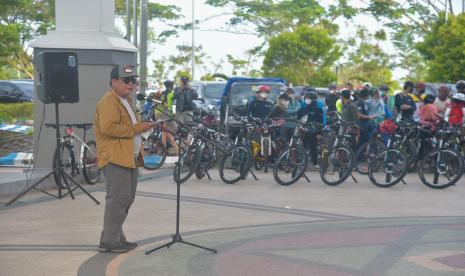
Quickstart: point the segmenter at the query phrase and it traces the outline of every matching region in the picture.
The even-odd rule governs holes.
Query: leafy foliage
[[[32,120],[33,118],[33,104],[31,103],[14,103],[10,104],[0,104],[0,123],[14,123],[15,121],[22,120]]]
[[[18,71],[28,78],[32,78],[33,74],[32,65],[32,58],[28,48],[29,43],[38,36],[46,33],[46,30],[52,28],[54,24],[54,0],[4,0],[0,2],[0,68],[11,68]]]
[[[422,42],[418,44],[418,49],[427,61],[428,67],[428,80],[435,82],[454,82],[461,79],[465,79],[465,12],[457,16],[450,15],[446,22],[443,14],[432,26],[432,31],[427,34]]]
[[[394,82],[392,78],[393,57],[384,52],[380,45],[386,37],[384,31],[378,31],[374,34],[370,34],[366,28],[359,27],[355,36],[347,41],[347,47],[345,50],[347,62],[339,66],[340,72],[338,79],[339,83],[351,82],[354,84],[360,84],[364,82],[371,82],[376,85],[387,84],[391,87],[394,86]]]
[[[340,49],[334,38],[332,38],[327,30],[321,27],[311,27],[307,25],[301,25],[292,32],[289,31],[272,38],[269,43],[270,45],[266,52],[263,64],[263,69],[264,75],[269,76],[282,77],[294,84],[302,84],[306,83],[314,85],[326,85],[330,82],[335,80],[335,74],[329,69],[341,55]]]

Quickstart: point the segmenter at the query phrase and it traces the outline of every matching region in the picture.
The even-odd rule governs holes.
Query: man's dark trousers
[[[123,232],[122,226],[128,214],[129,209],[134,201],[137,187],[138,168],[127,168],[110,163],[103,168],[103,170],[106,180],[106,202],[104,216],[104,221],[103,230],[101,238],[101,243],[113,244],[125,241],[126,239]]]

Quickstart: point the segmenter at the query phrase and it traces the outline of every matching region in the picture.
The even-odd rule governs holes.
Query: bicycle
[[[353,179],[356,183],[357,182],[352,174],[352,170],[354,165],[354,153],[351,147],[355,133],[354,133],[353,128],[358,128],[357,123],[355,122],[346,122],[341,119],[337,119],[333,125],[327,126],[324,130],[324,135],[328,138],[326,142],[321,143],[320,166],[320,177],[325,184],[332,186],[338,185],[345,181],[351,175]],[[337,135],[332,133],[337,130]],[[334,144],[332,142],[334,136]]]
[[[438,130],[436,134],[437,140],[437,148],[431,152],[426,154],[420,162],[418,172],[420,179],[424,185],[434,189],[443,189],[454,185],[460,178],[463,174],[464,166],[464,161],[457,147],[461,144],[456,144],[460,135],[460,129],[456,127],[447,128],[447,125],[444,121],[442,128]]]
[[[368,175],[371,182],[376,186],[384,188],[390,187],[402,181],[405,185],[404,177],[407,173],[410,165],[410,160],[407,154],[402,149],[402,145],[404,145],[411,132],[417,130],[411,130],[406,134],[405,130],[401,127],[406,125],[401,122],[397,122],[390,120],[396,126],[387,132],[388,138],[386,150],[376,156],[376,158],[372,159],[368,168]]]
[[[368,175],[368,170],[369,164],[373,162],[378,155],[386,150],[386,145],[385,145],[380,133],[378,129],[370,139],[369,141],[361,145],[357,150],[355,154],[354,170],[363,175]]]
[[[158,120],[149,135],[146,137],[142,134],[142,138],[144,153],[144,168],[150,170],[154,170],[162,167],[166,159],[167,155],[167,150],[166,146],[162,142],[162,135],[164,131],[170,135],[175,135],[174,131],[164,126],[164,123],[171,120]]]
[[[254,161],[254,166],[257,171],[263,168],[265,173],[267,173],[269,167],[270,159],[273,153],[273,145],[271,137],[271,131],[270,127],[271,119],[249,118],[250,122],[255,125],[254,133],[258,135],[258,141],[255,139],[251,139],[251,145],[252,153]]]
[[[70,175],[74,177],[82,171],[84,178],[88,184],[92,185],[98,182],[100,171],[98,167],[97,157],[96,142],[93,140],[86,140],[86,132],[94,125],[89,123],[84,124],[59,124],[66,129],[65,135],[60,137],[60,150],[63,169]],[[58,149],[55,149],[52,165],[53,169],[56,170],[58,166]],[[83,137],[82,139],[73,132],[73,127],[83,129]],[[58,173],[54,173],[53,176],[56,184],[58,185]],[[81,143],[79,154],[78,153],[77,146],[75,140]],[[45,124],[46,127],[56,128],[56,124]]]
[[[306,131],[319,132],[323,125],[313,122],[314,123],[304,123],[298,120],[287,120],[294,122],[295,126],[293,134],[286,149],[283,152],[277,160],[273,169],[273,175],[275,180],[278,184],[288,186],[298,181],[303,175],[308,182],[311,182],[305,174],[305,171],[307,167],[308,159],[306,150],[303,145],[303,136]]]
[[[239,127],[239,131],[233,140],[228,137],[224,134],[219,133],[219,137],[227,146],[227,151],[220,160],[219,169],[220,178],[227,184],[233,184],[242,179],[245,179],[249,172],[251,173],[255,180],[259,180],[257,178],[251,169],[253,156],[252,158],[251,146],[248,139],[251,132],[255,129],[255,125],[249,121],[248,117],[239,117],[237,116],[233,118],[242,124]]]

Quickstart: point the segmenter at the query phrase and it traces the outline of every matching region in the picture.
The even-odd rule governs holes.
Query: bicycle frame
[[[66,129],[66,135],[62,136],[61,139],[61,143],[65,143],[66,142],[70,144],[72,148],[74,155],[79,157],[77,161],[77,165],[78,169],[82,169],[84,166],[83,162],[84,154],[84,148],[88,148],[86,149],[95,155],[96,155],[96,153],[92,151],[92,149],[88,146],[87,145],[85,141],[86,139],[86,130],[84,130],[84,134],[82,139],[74,133],[73,129],[71,126],[67,126]],[[81,144],[79,156],[78,154],[75,139],[79,141]]]

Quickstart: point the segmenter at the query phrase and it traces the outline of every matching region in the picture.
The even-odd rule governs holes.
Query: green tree
[[[234,14],[227,24],[228,29],[232,32],[236,32],[251,33],[251,28],[254,28],[254,34],[258,34],[267,40],[279,34],[284,31],[295,31],[298,26],[303,25],[323,25],[328,28],[333,30],[337,30],[337,26],[332,22],[337,18],[342,16],[346,18],[351,18],[357,14],[357,9],[349,5],[347,0],[339,0],[334,4],[329,5],[326,9],[315,0],[287,0],[283,1],[271,0],[264,1],[256,0],[207,0],[206,3],[215,7],[234,6]]]
[[[192,46],[184,44],[180,45],[176,45],[176,49],[178,50],[178,54],[168,56],[168,60],[170,64],[168,68],[171,71],[179,70],[187,72],[187,71],[191,71],[192,67]],[[205,61],[204,60],[207,55],[203,50],[203,46],[200,45],[195,47],[194,61],[196,65],[203,65]]]
[[[363,11],[371,15],[386,27],[390,29],[391,40],[398,51],[396,66],[405,70],[408,72],[407,79],[424,80],[427,72],[426,62],[415,46],[428,33],[432,30],[432,22],[436,22],[439,18],[441,14],[444,14],[446,7],[442,1],[408,0],[404,1],[387,0],[383,1],[369,1],[367,6],[363,8]],[[453,1],[449,0],[447,5],[448,13],[453,14]]]
[[[432,25],[432,31],[427,34],[422,42],[418,43],[417,47],[427,61],[428,67],[428,80],[434,82],[454,82],[461,79],[465,79],[465,13],[458,15],[450,15],[446,22],[443,14]]]
[[[342,83],[351,82],[355,84],[360,84],[367,81],[373,83],[374,85],[387,84],[391,86],[395,85],[395,83],[392,79],[392,72],[391,68],[395,65],[390,61],[394,59],[391,56],[384,52],[380,45],[386,38],[385,31],[381,30],[373,34],[369,33],[367,29],[363,27],[358,27],[355,37],[349,39],[344,50],[347,62],[340,66],[340,73],[338,77],[338,83]]]
[[[266,52],[263,64],[263,72],[265,76],[283,77],[288,81],[294,84],[302,84],[306,83],[314,85],[326,85],[335,80],[335,74],[330,68],[341,55],[340,49],[335,39],[330,36],[328,30],[320,27],[311,27],[307,25],[301,25],[292,32],[285,32],[273,38],[269,41],[269,47]]]
[[[246,60],[235,58],[232,55],[228,54],[227,57],[228,62],[232,65],[232,68],[231,75],[235,76],[240,75],[246,75],[246,67],[248,63],[248,61]]]
[[[38,36],[46,33],[46,30],[54,26],[54,0],[5,0],[0,2],[0,70],[4,68],[6,71],[13,70],[20,72],[22,76],[29,78],[33,78],[32,59],[31,52],[28,44]]]
[[[148,2],[147,7],[147,17],[149,22],[153,22],[157,21],[164,22],[172,20],[176,20],[182,18],[182,16],[180,13],[181,9],[174,5],[166,5],[155,3]],[[171,29],[162,31],[157,33],[153,28],[149,27],[148,32],[148,40],[154,43],[164,43],[168,37],[178,34],[176,28],[171,28]],[[116,16],[122,19],[126,19],[126,0],[115,0],[115,8]],[[137,3],[137,10],[138,16],[140,19],[140,0]],[[132,1],[130,1],[130,12],[131,12],[130,16],[132,16],[134,7],[132,5]],[[123,20],[125,26],[127,21]]]

